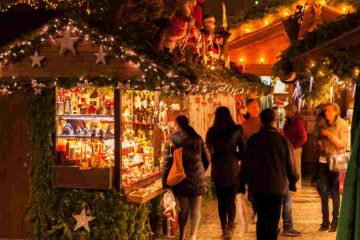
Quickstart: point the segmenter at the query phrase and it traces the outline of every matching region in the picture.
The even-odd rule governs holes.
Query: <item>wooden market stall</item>
[[[22,183],[13,186],[14,193],[30,187],[30,195],[11,194],[2,200],[2,206],[10,206],[14,210],[22,209],[15,222],[12,211],[0,207],[1,221],[0,233],[0,237],[27,237],[25,229],[20,230],[15,228],[25,224],[25,220],[18,217],[27,215],[27,221],[32,235],[53,237],[60,236],[73,227],[75,215],[82,209],[88,213],[96,214],[95,234],[112,234],[113,228],[119,228],[118,222],[109,222],[109,219],[118,219],[121,215],[123,223],[121,233],[131,235],[136,239],[137,235],[146,234],[153,229],[145,227],[149,219],[158,219],[161,215],[149,216],[159,214],[159,195],[163,193],[160,178],[161,172],[162,151],[170,133],[171,122],[180,114],[187,114],[199,132],[203,135],[212,122],[214,108],[221,105],[230,107],[235,117],[235,96],[238,92],[237,86],[242,84],[236,76],[230,76],[234,84],[203,79],[197,84],[193,83],[172,70],[168,71],[145,56],[123,46],[115,36],[103,34],[80,21],[61,17],[52,20],[25,37],[6,46],[0,54],[0,82],[1,105],[9,104],[8,99],[19,99],[18,109],[12,111],[9,106],[3,108],[2,112],[15,124],[11,127],[5,126],[6,121],[0,121],[4,138],[14,137],[16,142],[22,143],[15,149],[1,150],[1,163],[11,166],[3,174],[11,183],[21,179],[14,172],[20,173],[29,172],[28,179],[23,174]],[[229,73],[209,70],[222,78]],[[86,233],[77,230],[65,234],[80,235]],[[139,225],[139,229],[126,228],[128,224]],[[13,127],[19,128],[19,134],[14,135]],[[30,206],[26,213],[23,207],[26,203]],[[135,207],[127,202],[139,203]],[[21,171],[16,170],[23,164]],[[38,231],[40,225],[45,226]],[[16,195],[18,201],[13,200]],[[132,218],[133,210],[136,214]]]

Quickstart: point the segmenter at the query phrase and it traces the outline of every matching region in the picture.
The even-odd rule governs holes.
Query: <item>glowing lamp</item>
[[[246,28],[246,32],[248,33],[251,32],[250,28]]]
[[[264,64],[265,60],[264,57],[261,57],[260,60],[260,64]]]
[[[240,63],[244,63],[245,60],[244,57],[242,57],[239,59]]]

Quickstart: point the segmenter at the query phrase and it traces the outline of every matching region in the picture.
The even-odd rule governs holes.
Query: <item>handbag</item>
[[[167,178],[167,185],[172,186],[178,184],[186,178],[186,175],[183,166],[182,156],[183,148],[178,148],[174,150],[173,155],[173,163],[169,172],[169,174]]]
[[[346,152],[341,152],[335,153],[331,156],[330,157],[328,161],[329,166],[329,170],[335,172],[341,172],[346,171],[348,165],[349,159],[349,154],[345,151]]]

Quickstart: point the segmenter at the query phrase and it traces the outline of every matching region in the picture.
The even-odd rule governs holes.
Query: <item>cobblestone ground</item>
[[[336,233],[320,232],[318,230],[322,220],[321,213],[321,208],[320,199],[315,188],[313,188],[307,184],[305,182],[302,191],[293,195],[293,211],[294,227],[303,233],[300,237],[288,237],[280,235],[279,240],[289,239],[306,240],[336,240]],[[203,205],[201,223],[199,229],[197,240],[210,240],[220,239],[221,232],[219,220],[217,213],[217,202],[215,200]],[[256,240],[255,229],[255,225],[250,225],[250,226],[244,236],[240,237],[240,232],[238,228],[234,235],[234,240]],[[282,226],[281,221],[279,226]],[[330,201],[330,207],[332,202]]]

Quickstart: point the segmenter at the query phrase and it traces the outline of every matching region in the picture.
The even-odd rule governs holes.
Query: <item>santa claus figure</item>
[[[172,20],[170,28],[168,30],[167,35],[164,46],[166,48],[171,52],[177,45],[182,46],[187,42],[189,27],[190,26],[194,25],[193,12],[194,7],[197,3],[196,0],[183,0],[180,4],[180,8],[175,14]]]
[[[203,19],[203,29],[201,30],[200,47],[200,53],[204,60],[205,64],[209,65],[214,59],[218,59],[219,57],[220,49],[216,48],[215,37],[215,17],[211,15],[205,15]]]

